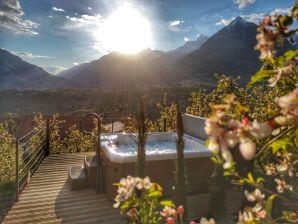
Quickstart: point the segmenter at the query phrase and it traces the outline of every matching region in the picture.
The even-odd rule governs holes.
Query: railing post
[[[113,118],[111,120],[112,130],[111,130],[113,134],[114,132],[114,123]]]
[[[163,121],[163,131],[166,132],[166,118],[164,118]]]
[[[103,192],[103,172],[102,167],[103,169],[101,162],[101,144],[100,140],[101,134],[101,119],[98,115],[97,118],[97,128],[98,126],[97,133],[97,160],[98,158],[97,165],[97,191],[99,192]]]
[[[102,192],[103,190],[103,176],[101,162],[101,148],[100,144],[101,126],[101,119],[99,115],[95,113],[90,113],[92,114],[88,114],[81,120],[80,125],[80,127],[83,133],[93,135],[94,133],[84,130],[83,125],[84,122],[86,118],[91,116],[95,118],[97,121],[97,132],[95,138],[96,136],[96,151],[97,163],[97,167],[96,186],[96,191],[98,192]]]
[[[15,179],[16,183],[16,201],[20,200],[19,199],[19,140],[20,139],[16,138],[16,154],[15,152],[16,158],[15,157],[16,161],[16,181]]]
[[[46,137],[45,142],[46,140],[45,150],[45,154],[47,157],[50,153],[50,120],[51,119],[47,118],[46,123]]]

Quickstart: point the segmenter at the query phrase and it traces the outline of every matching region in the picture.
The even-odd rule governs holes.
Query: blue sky
[[[150,23],[152,41],[149,48],[167,51],[184,44],[185,40],[192,40],[201,34],[210,36],[229,23],[234,17],[241,16],[247,20],[256,23],[266,14],[277,12],[287,12],[296,0],[145,0],[52,0],[0,0],[0,47],[21,56],[24,60],[43,67],[50,71],[58,71],[85,62],[100,58],[105,52],[98,47],[98,41],[102,35],[100,27],[114,11],[126,4],[128,4]]]

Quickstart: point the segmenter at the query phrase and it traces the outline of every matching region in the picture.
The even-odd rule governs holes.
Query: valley
[[[159,111],[156,105],[162,102],[166,94],[167,96],[167,101],[169,104],[178,100],[183,108],[188,104],[188,100],[192,92],[204,89],[210,89],[209,85],[192,84],[194,85],[182,86],[161,86],[141,87],[129,90],[125,89],[121,90],[105,89],[63,89],[41,90],[0,90],[0,117],[5,117],[9,114],[16,116],[22,116],[40,113],[47,115],[58,113],[62,115],[82,115],[91,112],[96,112],[100,114],[104,117],[135,116],[138,111],[140,97],[142,96],[146,104],[146,110],[149,118],[153,119],[157,117]]]

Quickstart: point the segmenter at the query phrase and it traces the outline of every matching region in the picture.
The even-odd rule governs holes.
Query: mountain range
[[[3,49],[0,49],[0,87],[8,89],[37,88],[55,88],[57,85],[57,83],[61,83],[62,78],[53,76],[41,68],[35,65],[30,64],[24,61],[20,58]],[[59,80],[59,82],[56,81]]]
[[[256,43],[257,26],[253,23],[248,22],[240,17],[238,17],[230,23],[230,24],[219,31],[211,37],[198,49],[189,54],[181,60],[180,64],[183,65],[187,73],[194,78],[206,82],[212,82],[214,78],[213,74],[224,74],[235,77],[240,76],[241,78],[241,83],[245,83],[249,79],[252,74],[254,74],[261,65],[259,58],[259,52],[253,49]]]
[[[198,50],[208,39],[208,37],[202,34],[198,36],[196,40],[192,41],[186,41],[185,44],[179,47],[174,50],[168,52],[168,55],[173,57],[176,58],[182,58],[187,55],[193,52],[194,51]]]
[[[147,49],[135,55],[129,55],[113,52],[98,59],[90,62],[81,64],[60,73],[56,76],[51,75],[42,69],[34,65],[28,63],[16,56],[0,48],[0,88],[93,88],[100,87],[123,88],[130,88],[137,85],[147,85],[177,83],[185,81],[214,84],[214,73],[229,75],[235,77],[240,76],[242,85],[260,68],[261,64],[258,58],[260,52],[253,50],[256,43],[257,25],[246,21],[239,16],[228,25],[209,38],[203,35],[199,36],[196,41],[188,41],[182,46],[174,50],[167,52]],[[287,43],[283,49],[284,51],[292,47]]]
[[[132,85],[144,85],[168,83],[176,81],[180,73],[175,65],[173,60],[167,57],[164,52],[147,49],[135,55],[130,55],[114,52],[104,56],[97,60],[77,66],[74,68],[63,72],[58,75],[81,84],[84,87],[89,87],[93,88],[98,87],[115,87],[119,88],[123,87],[125,88]]]
[[[0,89],[42,89],[65,88],[80,88],[81,86],[72,80],[68,80],[62,77],[52,75],[43,69],[35,65],[29,63],[23,60],[19,57],[3,49],[0,49]]]

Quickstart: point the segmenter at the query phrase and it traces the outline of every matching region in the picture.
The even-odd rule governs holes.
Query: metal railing
[[[45,156],[49,154],[49,121],[38,128],[31,131],[22,137],[16,139],[16,154],[15,152],[16,160],[16,201],[18,201],[20,194],[27,184],[34,173]]]
[[[80,127],[81,131],[85,134],[93,135],[95,134],[96,142],[96,149],[97,165],[96,184],[96,191],[98,192],[102,192],[103,190],[103,177],[102,172],[101,153],[100,139],[101,133],[101,119],[99,115],[95,113],[90,113],[83,117],[83,118],[80,123]],[[96,134],[92,132],[87,130],[85,130],[84,125],[85,120],[90,117],[96,119],[97,125],[97,132]]]

